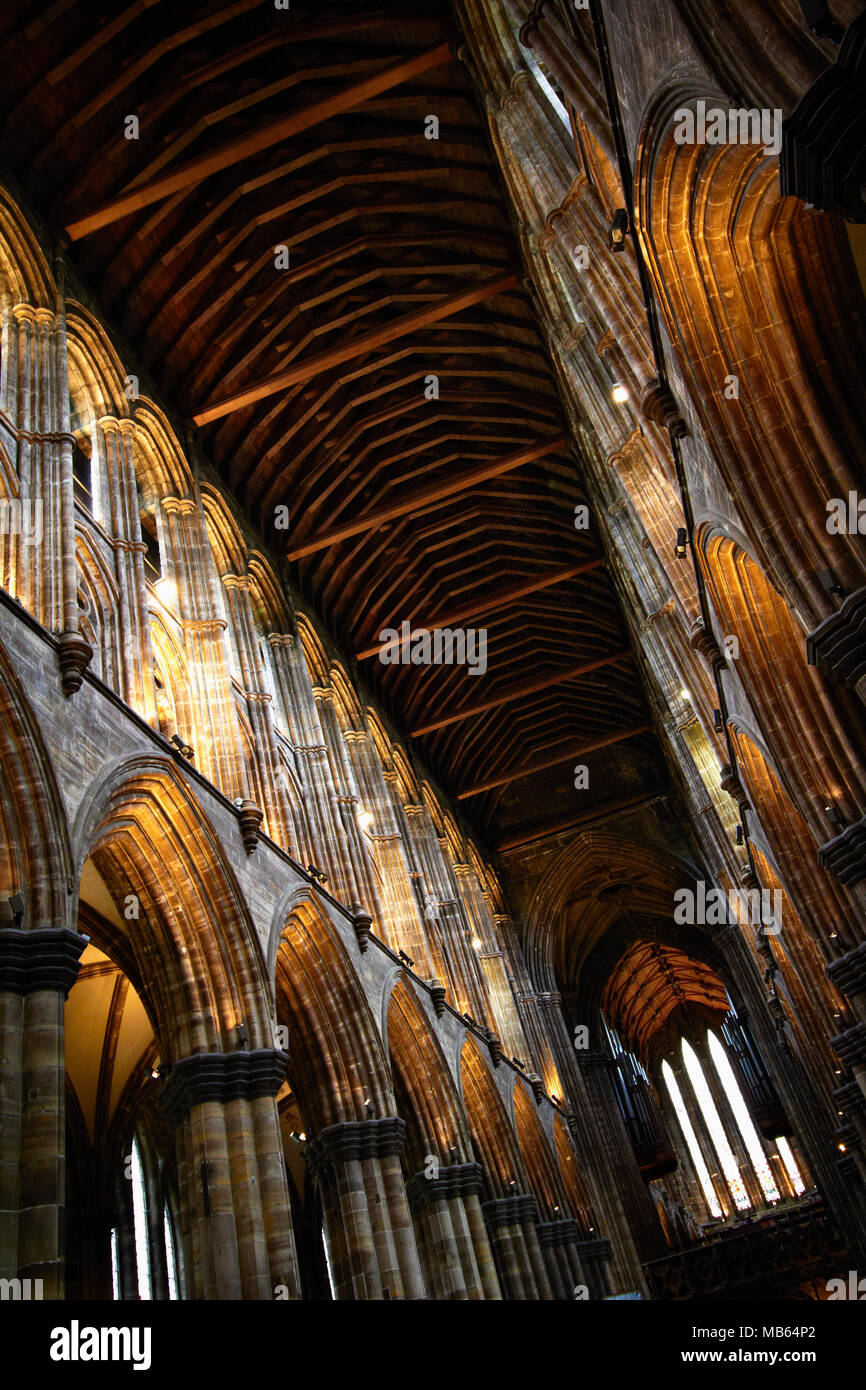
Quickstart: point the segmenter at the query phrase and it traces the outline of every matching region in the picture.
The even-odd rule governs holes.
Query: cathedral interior
[[[866,396],[866,10],[860,0],[381,0],[95,0],[6,0],[0,13],[0,1040],[0,1277],[52,1300],[829,1301],[839,1278],[866,1265]]]

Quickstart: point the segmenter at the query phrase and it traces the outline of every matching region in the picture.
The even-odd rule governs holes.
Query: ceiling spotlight
[[[473,937],[471,941],[472,948],[477,952],[480,952],[483,948],[483,944],[478,937]]]
[[[192,760],[194,756],[194,749],[188,744],[178,735],[175,734],[171,736],[171,741],[177,748],[181,756],[188,760]]]
[[[687,531],[685,527],[677,529],[676,535],[675,550],[677,557],[682,558],[686,556],[687,538]]]
[[[620,382],[614,382],[612,387],[611,394],[614,402],[620,404],[628,400],[630,395],[628,388]]]
[[[155,1065],[151,1071],[151,1075],[152,1079],[156,1080],[160,1078],[160,1071],[159,1066]]]
[[[609,244],[611,251],[620,252],[625,248],[625,238],[629,228],[628,214],[624,208],[618,208],[614,214],[609,230]]]
[[[365,809],[360,809],[357,817],[360,828],[365,829],[373,823],[373,814],[369,811]]]

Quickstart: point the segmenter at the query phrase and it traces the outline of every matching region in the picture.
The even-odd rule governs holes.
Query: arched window
[[[150,1257],[147,1226],[147,1210],[143,1168],[139,1144],[134,1136],[131,1157],[131,1170],[134,1228],[135,1251],[139,1298],[146,1301],[151,1299]]]

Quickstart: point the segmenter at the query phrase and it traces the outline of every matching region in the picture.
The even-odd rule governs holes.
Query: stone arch
[[[565,1123],[560,1114],[555,1114],[553,1127],[554,1145],[560,1176],[570,1208],[583,1232],[587,1231],[592,1223],[590,1206],[580,1169],[576,1152]]]
[[[17,201],[4,187],[0,186],[0,285],[3,297],[9,305],[29,303],[36,307],[53,308],[56,294],[55,280],[46,258],[26,219],[22,216]]]
[[[169,496],[186,497],[192,495],[194,488],[193,474],[184,452],[166,415],[152,400],[145,396],[139,396],[135,401],[132,414],[135,421],[134,452],[136,477],[145,507],[152,512],[157,502]]]
[[[69,298],[66,302],[66,338],[72,430],[88,431],[102,417],[128,418],[130,402],[123,389],[125,373],[121,360],[101,325],[82,304]]]
[[[150,1002],[158,1022],[162,1044],[171,1057],[184,1058],[196,1053],[232,1051],[236,1045],[235,1028],[244,1025],[250,1049],[271,1046],[271,1022],[263,964],[253,921],[216,832],[176,765],[169,758],[146,753],[111,764],[87,792],[77,815],[74,835],[78,868],[91,858],[117,904],[126,904],[131,894],[138,899],[139,917],[130,919],[129,945],[141,976],[149,981]]]
[[[472,1161],[471,1142],[462,1105],[444,1055],[429,1022],[405,980],[398,976],[387,1005],[387,1042],[399,1111],[407,1124],[406,1166],[409,1173],[422,1172],[429,1155],[435,1157],[441,1165]]]
[[[120,643],[117,619],[118,595],[116,578],[90,529],[78,525],[75,537],[78,587],[79,627],[82,634],[94,649],[93,672],[114,690],[120,689],[120,675],[118,667]]]
[[[779,196],[777,163],[759,145],[676,143],[677,111],[694,108],[699,97],[728,111],[728,99],[693,83],[676,82],[658,93],[645,119],[635,166],[635,198],[641,241],[672,339],[710,438],[719,441],[718,460],[727,488],[741,499],[741,511],[755,549],[787,594],[805,630],[835,610],[815,572],[833,566],[846,586],[862,584],[862,561],[856,552],[856,537],[829,537],[825,525],[828,487],[841,497],[859,481],[850,460],[864,457],[864,426],[852,406],[860,394],[855,364],[866,355],[866,320],[840,219],[811,215],[799,200]],[[794,275],[807,295],[811,313],[797,315],[786,283]],[[750,364],[736,398],[724,396],[726,380],[744,361]],[[851,352],[834,358],[832,344],[845,341]],[[801,531],[787,521],[794,511],[805,520]]]
[[[525,1181],[523,1162],[515,1130],[488,1065],[472,1035],[467,1035],[460,1056],[460,1081],[464,1107],[476,1156],[483,1168],[487,1196],[491,1198],[507,1197],[516,1189],[523,1190]]]
[[[858,915],[845,889],[814,860],[810,863],[803,855],[800,846],[810,838],[808,826],[768,756],[741,720],[730,723],[742,779],[752,805],[757,809],[761,824],[784,886],[796,905],[799,917],[809,923],[825,957],[829,959],[831,935],[835,933],[850,947],[862,939]]]
[[[346,1121],[363,1121],[369,1118],[368,1100],[378,1116],[394,1114],[394,1098],[382,1040],[354,967],[337,930],[327,913],[308,897],[295,902],[280,915],[274,971],[278,1021],[288,1023],[292,1062],[291,1077],[309,1133]]]
[[[18,925],[31,928],[69,926],[72,861],[68,827],[54,768],[39,726],[8,653],[0,643],[0,768],[2,772],[2,795],[0,799],[0,913],[12,915],[7,900],[16,893],[24,899],[24,915]]]
[[[535,1101],[527,1086],[518,1080],[515,1085],[513,1095],[514,1126],[530,1188],[536,1198],[543,1219],[552,1220],[575,1214],[566,1208],[567,1201],[564,1186],[550,1142],[541,1125]]]
[[[317,687],[324,687],[328,685],[329,660],[324,645],[306,615],[299,614],[297,618],[297,629],[311,684]]]

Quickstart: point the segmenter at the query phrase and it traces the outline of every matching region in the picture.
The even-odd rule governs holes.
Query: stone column
[[[346,1122],[323,1129],[307,1147],[307,1158],[320,1184],[327,1246],[337,1300],[423,1300],[426,1294],[399,1157],[405,1138],[405,1123],[395,1116],[360,1122]]]
[[[78,971],[79,958],[87,941],[67,928],[5,929],[0,930],[0,1053],[4,1060],[0,1098],[0,1266],[7,1277],[42,1279],[44,1298],[64,1298],[65,1116],[65,1067],[64,1004]]]
[[[506,1197],[496,1198],[481,1205],[496,1260],[505,1299],[521,1301],[550,1300],[555,1298],[550,1282],[538,1235],[536,1202],[534,1196],[524,1193],[515,1193]]]
[[[156,728],[157,722],[152,649],[143,556],[147,552],[141,534],[134,461],[135,424],[133,420],[102,416],[92,427],[92,465],[94,513],[107,532],[112,546],[118,598],[119,662],[120,693],[126,703]]]
[[[219,615],[213,563],[201,512],[193,498],[163,498],[158,523],[166,577],[174,582],[178,593],[178,611],[184,633],[187,663],[190,679],[190,705],[195,723],[192,739],[187,731],[182,731],[194,746],[196,765],[229,799],[249,797],[225,641],[226,620]]]
[[[248,575],[226,574],[220,577],[225,593],[227,610],[235,638],[248,717],[253,734],[255,759],[267,831],[270,837],[287,849],[292,847],[292,817],[285,784],[281,775],[281,767],[271,708],[272,696],[266,688],[265,674],[257,639],[257,629],[250,597],[252,582]]]
[[[579,1253],[580,1235],[576,1222],[571,1219],[561,1219],[539,1224],[537,1228],[540,1245],[545,1257],[555,1298],[564,1301],[574,1301],[576,1287],[583,1285],[591,1292],[588,1278],[585,1276]]]
[[[470,1301],[501,1298],[491,1251],[478,1202],[482,1173],[481,1165],[470,1163],[441,1167],[437,1176],[428,1178],[424,1172],[414,1175],[406,1186],[419,1237],[418,1241],[429,1297],[438,1300]],[[478,1212],[478,1222],[473,1221],[473,1211]],[[471,1211],[469,1201],[475,1202]]]
[[[210,1299],[272,1299],[278,1286],[286,1287],[290,1299],[300,1298],[300,1286],[289,1213],[289,1196],[283,1169],[281,1182],[274,1158],[280,1141],[275,1097],[284,1079],[287,1057],[277,1050],[263,1049],[250,1052],[198,1054],[175,1063],[168,1074],[162,1103],[170,1119],[178,1126],[181,1194],[194,1267],[194,1296]]]

